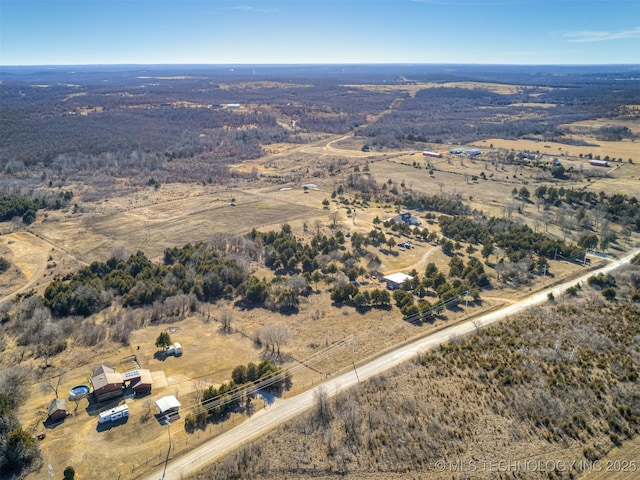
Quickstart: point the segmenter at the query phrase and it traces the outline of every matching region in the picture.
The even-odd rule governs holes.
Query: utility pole
[[[354,370],[358,383],[360,383],[359,377],[355,364],[355,357],[354,352],[355,340],[355,336],[356,335],[352,336],[352,362]]]
[[[170,427],[171,423],[168,413],[165,417],[167,423],[168,429],[169,446],[162,477],[162,480],[164,480],[169,459],[170,459],[171,442],[170,431]]]

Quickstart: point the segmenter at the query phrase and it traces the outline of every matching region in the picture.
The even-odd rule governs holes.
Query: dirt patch
[[[0,248],[7,259],[14,265],[15,269],[11,269],[0,277],[0,281],[3,287],[0,302],[10,299],[16,294],[28,291],[32,289],[40,293],[51,280],[54,274],[74,271],[81,265],[78,261],[50,243],[28,232],[21,231],[0,236]]]

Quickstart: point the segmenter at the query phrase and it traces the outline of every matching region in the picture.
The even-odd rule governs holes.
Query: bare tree
[[[55,398],[58,399],[59,397],[58,391],[61,383],[62,383],[64,377],[64,373],[61,369],[57,374],[50,378],[48,380],[46,384],[42,384],[43,389],[48,390],[50,389],[55,394]]]
[[[232,325],[233,316],[231,310],[225,309],[220,313],[220,318],[221,328],[223,333],[232,333],[233,330],[231,325]]]
[[[116,246],[118,247],[113,247],[111,250],[110,255],[112,258],[116,258],[118,260],[123,260],[123,262],[126,258],[126,251],[124,246]]]
[[[326,388],[322,386],[318,388],[314,394],[315,401],[316,405],[316,417],[320,424],[324,426],[328,426],[331,421],[333,417],[333,412],[332,414],[328,393]]]
[[[332,225],[335,226],[339,217],[339,209],[336,209],[331,215]]]
[[[288,282],[289,287],[298,295],[299,295],[306,291],[309,286],[309,284],[306,278],[300,275],[295,275],[291,276]]]
[[[281,352],[281,347],[287,345],[291,339],[291,334],[288,328],[282,325],[272,325],[266,327],[261,330],[258,337],[261,343],[268,349],[270,348],[273,353],[279,356]]]
[[[32,369],[23,365],[16,365],[1,371],[0,372],[0,392],[6,395],[14,408],[15,408],[24,403],[28,396],[28,390],[30,381],[33,375]]]
[[[147,399],[142,403],[143,410],[143,414],[140,418],[141,423],[148,421],[151,415],[151,400]]]

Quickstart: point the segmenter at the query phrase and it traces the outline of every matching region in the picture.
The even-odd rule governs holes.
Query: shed
[[[121,375],[114,369],[105,365],[102,365],[97,368],[90,380],[93,387],[96,400],[99,402],[120,396],[123,394],[124,382]]]
[[[49,420],[55,421],[64,419],[68,414],[67,407],[65,399],[60,399],[56,398],[48,404],[48,416]]]
[[[182,355],[183,351],[183,348],[181,344],[177,342],[176,341],[173,345],[175,355],[177,356]]]
[[[181,404],[174,396],[166,396],[161,398],[155,402],[160,414],[165,414],[177,412]]]
[[[414,279],[414,277],[403,273],[396,273],[389,275],[385,276],[384,279],[386,282],[388,289],[392,290],[399,289],[405,281]]]
[[[466,155],[466,156],[471,157],[477,156],[482,154],[481,150],[480,150],[476,148],[471,148],[473,149],[467,149],[462,152]]]

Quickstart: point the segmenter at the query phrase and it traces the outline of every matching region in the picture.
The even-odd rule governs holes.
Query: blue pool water
[[[90,390],[89,386],[85,385],[74,386],[70,391],[70,396],[72,399],[75,398],[82,398],[88,394]]]

